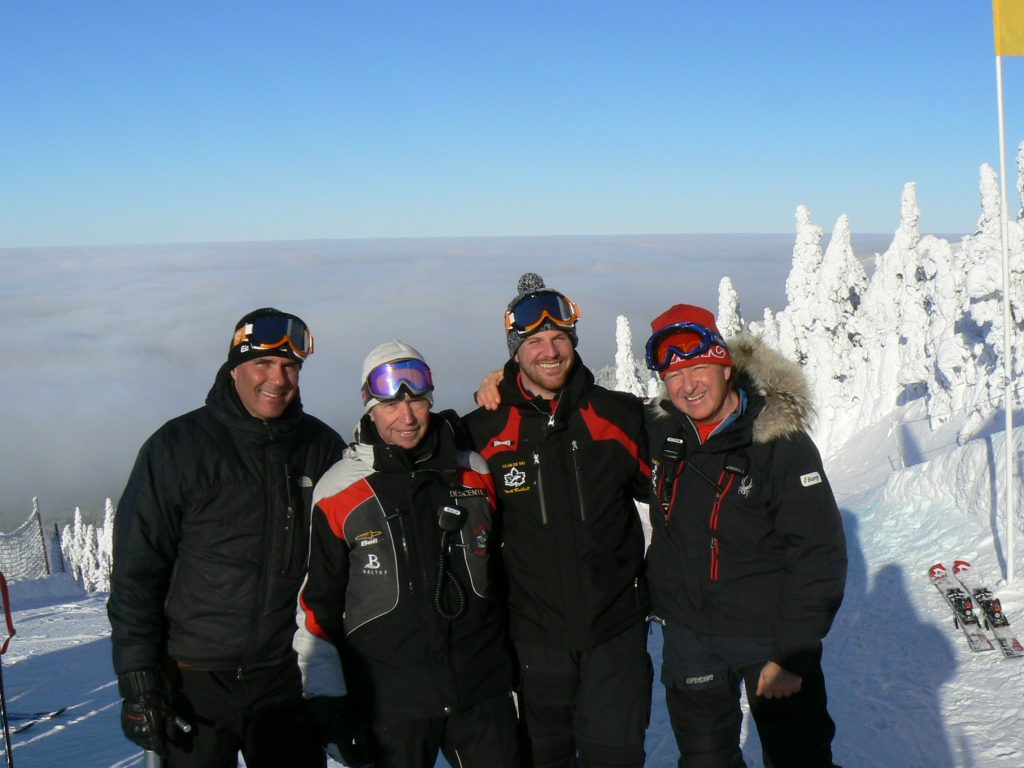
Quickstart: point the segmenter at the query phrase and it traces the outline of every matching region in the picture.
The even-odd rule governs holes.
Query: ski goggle
[[[295,356],[304,361],[314,350],[313,335],[302,321],[296,318],[279,315],[265,315],[246,323],[236,330],[232,342],[232,347],[243,346],[243,352],[251,350],[275,350],[287,344]]]
[[[581,316],[578,306],[566,297],[554,291],[538,291],[527,295],[517,302],[505,315],[505,323],[506,331],[514,330],[520,335],[526,335],[533,332],[548,320],[555,326],[562,329],[572,329]]]
[[[726,350],[725,342],[718,333],[698,323],[683,322],[673,324],[661,329],[651,336],[646,345],[645,356],[647,366],[650,370],[659,372],[668,367],[674,358],[689,360],[704,355],[714,346],[719,346]],[[664,343],[666,339],[684,333],[696,335],[696,343],[686,349],[675,343]]]
[[[382,364],[372,369],[362,387],[362,394],[364,406],[371,399],[386,401],[397,398],[403,389],[412,397],[419,397],[433,390],[433,384],[430,369],[424,361],[417,359],[406,359]]]

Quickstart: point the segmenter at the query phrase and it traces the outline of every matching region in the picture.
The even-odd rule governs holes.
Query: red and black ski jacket
[[[300,594],[295,639],[305,696],[337,696],[349,692],[374,720],[387,722],[442,716],[466,709],[508,691],[514,686],[514,673],[505,612],[494,591],[495,570],[494,489],[484,460],[472,451],[456,449],[453,413],[432,414],[428,433],[414,450],[383,444],[366,416],[359,431],[368,441],[356,443],[316,486],[308,574]],[[438,522],[441,506],[459,506],[466,515],[459,531],[448,534],[448,566],[460,585],[445,577],[439,580],[443,534]],[[466,608],[456,618],[459,588]]]
[[[567,382],[552,413],[550,401],[529,397],[518,384],[519,366],[512,360],[506,365],[500,390],[502,405],[496,412],[478,409],[463,419],[476,448],[488,462],[503,508],[503,559],[509,582],[508,600],[513,638],[548,647],[572,650],[589,649],[611,638],[646,616],[649,604],[644,574],[644,535],[634,499],[646,500],[650,476],[641,403],[634,396],[599,388],[577,354]]]
[[[654,612],[667,622],[681,624],[700,634],[763,637],[773,641],[775,662],[801,676],[830,627],[843,595],[847,562],[842,520],[816,448],[805,430],[810,414],[810,397],[801,370],[778,353],[750,339],[729,342],[744,405],[743,412],[711,434],[702,445],[694,424],[663,395],[649,406],[648,432],[654,466],[650,510],[653,533],[647,556]]]

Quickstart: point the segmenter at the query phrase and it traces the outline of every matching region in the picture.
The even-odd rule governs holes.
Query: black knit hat
[[[507,344],[510,358],[514,358],[519,347],[526,338],[542,330],[562,330],[569,336],[574,349],[578,343],[575,327],[567,328],[559,326],[549,320],[547,320],[538,327],[527,333],[522,334],[514,329],[507,329]],[[517,294],[507,306],[507,311],[511,312],[518,303],[529,294],[541,291],[565,296],[545,286],[543,278],[538,273],[528,272],[520,276],[517,286]]]
[[[270,348],[254,346],[247,335],[239,333],[245,326],[265,317],[276,317],[292,321],[301,329],[302,334],[311,336],[305,323],[298,316],[270,307],[264,307],[250,312],[243,316],[236,324],[227,359],[232,368],[248,360],[261,357],[274,356],[284,357],[297,361],[300,365],[312,350],[311,345],[305,355],[300,355],[291,344],[286,343]],[[303,344],[302,339],[296,338],[292,341],[296,344]]]

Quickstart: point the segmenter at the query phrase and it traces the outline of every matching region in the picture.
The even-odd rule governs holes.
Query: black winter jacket
[[[488,461],[503,508],[503,559],[508,576],[512,637],[549,648],[585,650],[607,641],[646,616],[649,602],[644,573],[644,535],[634,499],[646,500],[650,476],[641,404],[634,396],[599,388],[578,355],[553,414],[550,401],[531,397],[520,387],[518,365],[512,360],[506,365],[500,391],[503,406],[495,412],[478,409],[464,419],[475,447]]]
[[[305,572],[309,512],[314,483],[342,454],[345,444],[335,431],[302,411],[298,396],[281,418],[265,422],[249,415],[241,405],[226,363],[219,371],[205,406],[167,422],[143,444],[120,501],[115,516],[113,566],[108,612],[111,624],[114,668],[117,673],[157,667],[168,657],[182,665],[202,669],[244,669],[277,664],[291,655],[296,595]]]
[[[669,622],[679,623],[701,634],[754,636],[771,639],[776,663],[801,676],[828,630],[843,598],[847,560],[841,519],[816,448],[805,430],[810,414],[810,398],[800,368],[749,337],[728,344],[735,361],[738,386],[746,395],[746,408],[740,416],[701,444],[693,423],[664,395],[652,404],[648,430],[654,466],[650,512],[653,534],[647,558],[655,614]],[[664,455],[666,437],[682,438],[685,447],[677,462]]]
[[[490,556],[494,542],[494,488],[483,459],[472,451],[455,449],[454,413],[432,414],[428,433],[414,450],[383,444],[366,416],[359,432],[367,440],[355,443],[316,487],[312,524],[309,572],[301,591],[295,642],[306,696],[338,696],[349,690],[377,721],[388,722],[441,716],[464,710],[512,689],[514,672],[504,610],[494,594],[492,571],[499,562]],[[447,578],[442,579],[440,604],[447,617],[435,608],[443,535],[438,522],[441,505],[461,507],[467,515],[459,531],[450,533],[448,564],[463,589],[465,612],[455,619],[458,588]]]

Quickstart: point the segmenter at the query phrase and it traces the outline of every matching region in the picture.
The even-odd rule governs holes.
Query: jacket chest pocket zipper
[[[540,517],[542,525],[546,527],[549,523],[544,492],[542,473],[539,452],[533,451],[533,460],[536,471],[536,477],[537,491],[539,502],[539,507]]]
[[[411,556],[409,551],[404,523],[401,510],[396,508],[392,515],[387,516],[388,521],[393,520],[397,520],[397,531],[400,541],[403,560],[405,564],[408,575],[408,586],[410,595],[414,594],[414,577]],[[392,535],[394,535],[394,529],[392,529]]]
[[[710,552],[710,578],[713,582],[719,579],[719,565],[720,541],[717,535],[719,524],[720,509],[726,495],[734,483],[736,475],[727,471],[723,471],[720,476],[718,485],[722,488],[715,496],[709,523],[709,530],[711,535],[709,548]],[[725,485],[721,487],[723,480]]]
[[[584,496],[584,489],[582,471],[578,458],[579,452],[578,444],[576,440],[572,440],[571,445],[571,452],[575,474],[577,490],[579,502],[579,512],[581,522],[586,522],[586,512]]]
[[[284,469],[285,481],[286,505],[285,517],[283,525],[283,542],[282,565],[280,571],[281,576],[287,574],[291,567],[295,547],[296,509],[293,491],[293,480],[290,467],[286,464]]]

